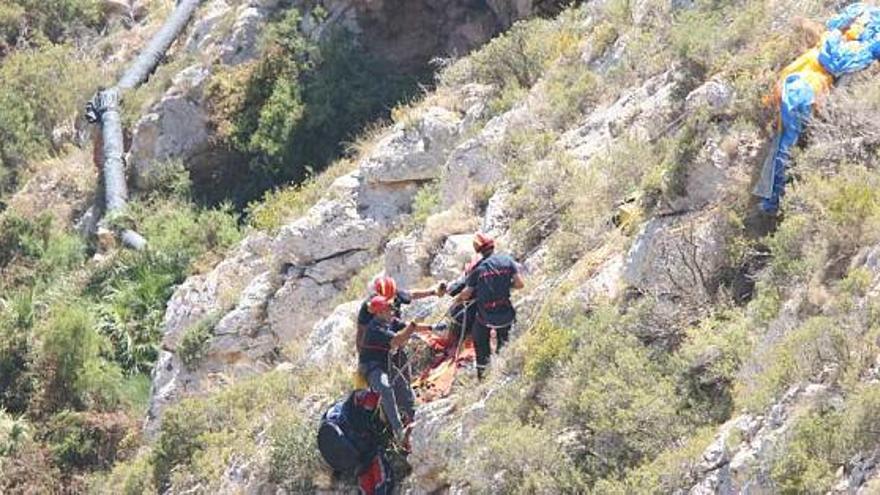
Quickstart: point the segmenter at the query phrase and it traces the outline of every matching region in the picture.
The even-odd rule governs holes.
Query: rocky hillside
[[[593,1],[562,7],[551,1],[254,1],[208,0],[148,85],[128,96],[129,164],[137,191],[127,216],[112,221],[144,232],[151,246],[140,254],[94,241],[88,234],[88,207],[98,195],[85,139],[70,137],[44,149],[47,162],[8,159],[20,138],[0,142],[3,165],[12,171],[0,239],[3,296],[0,310],[0,492],[35,493],[71,490],[100,493],[351,493],[352,487],[323,468],[314,445],[317,417],[349,389],[354,362],[354,317],[368,279],[383,270],[408,288],[456,277],[470,256],[470,232],[488,231],[525,266],[527,287],[514,300],[520,316],[510,346],[494,361],[487,381],[461,374],[450,396],[419,407],[403,493],[875,493],[880,491],[880,437],[874,424],[880,409],[880,347],[875,310],[880,282],[879,83],[877,66],[840,82],[819,111],[793,161],[793,177],[779,217],[759,214],[750,192],[770,144],[775,112],[762,103],[780,69],[817,41],[805,18],[822,22],[838,6],[832,2],[736,0],[720,2]],[[172,2],[150,2],[118,18],[104,10],[100,29],[12,52],[1,62],[0,81],[13,80],[14,57],[45,56],[90,36],[105,36],[115,47],[83,54],[112,66],[135,50],[134,34],[153,32]],[[432,297],[408,308],[407,317],[437,321],[450,301]]]

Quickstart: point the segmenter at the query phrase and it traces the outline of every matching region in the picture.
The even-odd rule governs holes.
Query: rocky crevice
[[[273,17],[284,9],[297,8],[304,12],[312,12],[319,8],[325,12],[318,20],[306,15],[302,27],[305,35],[317,40],[336,29],[344,29],[354,34],[359,44],[405,74],[423,74],[431,71],[429,62],[435,58],[465,54],[508,27],[514,21],[533,14],[532,0],[509,0],[487,3],[470,0],[370,0],[253,0],[241,3],[230,0],[210,0],[201,9],[176,57],[192,58],[194,63],[173,76],[170,87],[135,124],[127,160],[131,167],[135,185],[141,188],[146,187],[158,164],[172,159],[184,162],[195,178],[203,182],[215,181],[225,174],[233,174],[245,158],[217,142],[204,89],[212,73],[223,67],[234,67],[258,59],[260,37]]]

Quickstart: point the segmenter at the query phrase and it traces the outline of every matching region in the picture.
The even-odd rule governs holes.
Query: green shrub
[[[616,143],[609,152],[597,155],[586,167],[576,161],[568,159],[559,160],[557,169],[560,176],[560,187],[554,192],[554,204],[559,205],[559,227],[550,245],[550,257],[556,267],[563,268],[569,266],[584,255],[602,244],[613,230],[612,220],[620,204],[642,197],[639,193],[645,178],[654,168],[664,149],[661,145],[648,143],[641,140],[624,138]],[[626,223],[625,234],[632,235],[633,229],[638,223],[638,215]],[[649,195],[645,194],[641,202],[635,202],[639,211]]]
[[[731,54],[758,37],[756,33],[761,33],[769,17],[764,3],[755,1],[737,1],[723,2],[719,7],[718,2],[711,0],[698,1],[695,9],[684,9],[678,13],[670,31],[670,43],[675,53],[680,57],[712,71],[722,70],[729,61]]]
[[[32,286],[38,283],[50,283],[61,275],[83,264],[85,260],[86,243],[77,235],[61,232],[52,225],[52,215],[45,213],[31,220],[11,213],[4,216],[0,223],[0,287],[6,286],[12,289],[17,287]]]
[[[506,387],[494,394],[488,405],[488,415],[473,432],[473,437],[461,454],[468,462],[453,462],[449,464],[451,479],[465,482],[477,493],[583,493],[587,486],[573,459],[557,441],[558,430],[523,420],[519,417],[521,398],[514,387]]]
[[[752,357],[750,371],[740,384],[737,396],[737,404],[758,412],[768,405],[790,386],[815,377],[830,364],[837,365],[836,377],[840,377],[846,370],[849,360],[853,343],[851,335],[837,322],[827,317],[813,317],[805,322],[798,328],[789,332],[780,340],[770,347]]]
[[[23,418],[16,418],[9,415],[2,409],[0,409],[0,458],[4,457],[11,456],[17,451],[22,444],[30,439],[30,432],[31,428]]]
[[[34,260],[40,258],[47,249],[51,232],[51,217],[47,215],[41,216],[35,222],[15,215],[5,215],[0,223],[0,268],[4,267],[16,260],[24,258]]]
[[[525,361],[523,369],[526,377],[536,381],[543,381],[551,372],[564,365],[575,350],[575,328],[582,326],[583,322],[572,321],[567,318],[563,325],[556,321],[559,317],[554,318],[549,315],[541,315],[536,323],[530,327],[528,333],[523,338]]]
[[[591,432],[585,448],[594,454],[583,459],[581,468],[595,481],[600,478],[617,477],[675,445],[694,425],[679,413],[681,402],[673,375],[674,369],[660,352],[655,352],[641,344],[632,329],[639,324],[641,317],[638,313],[619,315],[613,307],[599,307],[577,331],[578,346],[569,364],[561,369],[550,382],[551,397],[565,423],[578,430]]]
[[[321,170],[344,150],[344,141],[352,139],[367,122],[387,113],[392,105],[413,92],[417,80],[400,74],[398,69],[358,47],[350,33],[343,31],[333,32],[318,44],[301,33],[302,16],[291,8],[284,17],[272,25],[266,34],[263,53],[258,61],[215,74],[208,86],[208,98],[213,110],[213,119],[221,137],[235,149],[250,157],[255,186],[261,181],[272,183],[303,180],[314,170]]]
[[[319,457],[316,441],[316,435],[313,421],[294,412],[290,412],[278,416],[269,430],[270,446],[270,469],[269,480],[290,493],[302,493],[314,491],[314,474],[322,469],[322,462]]]
[[[16,413],[22,413],[26,411],[32,390],[32,383],[30,374],[32,355],[31,344],[29,340],[30,333],[34,323],[34,310],[33,291],[26,290],[12,295],[7,299],[0,299],[0,305],[5,306],[5,311],[0,312],[0,410],[4,409]]]
[[[220,319],[220,314],[212,314],[201,319],[196,323],[190,326],[184,331],[176,350],[179,357],[186,367],[194,370],[207,351],[211,339],[213,335],[213,328]]]
[[[666,450],[655,459],[632,470],[628,471],[624,477],[620,479],[611,478],[600,480],[594,487],[594,493],[623,494],[651,494],[660,495],[685,491],[691,488],[700,465],[703,461],[703,453],[716,435],[716,427],[705,427],[698,430],[679,445]]]
[[[52,493],[62,486],[74,492],[80,488],[75,479],[64,479],[61,472],[55,467],[51,457],[51,453],[33,440],[22,440],[12,455],[6,456],[0,456],[0,493]]]
[[[242,381],[206,397],[185,399],[165,410],[158,438],[153,449],[154,482],[163,491],[171,486],[176,493],[197,486],[203,489],[218,488],[222,475],[232,462],[265,459],[270,475],[280,483],[293,487],[307,487],[315,473],[317,454],[313,449],[314,419],[306,414],[312,401],[327,402],[341,394],[350,377],[346,366],[330,366],[319,369],[307,369],[295,375],[283,372],[273,372]],[[291,471],[285,471],[299,461],[303,463]],[[261,455],[267,448],[269,456]],[[302,401],[308,395],[309,401]]]
[[[16,167],[25,161],[39,159],[54,151],[51,135],[54,129],[72,118],[83,101],[95,88],[98,71],[92,70],[89,63],[76,54],[72,47],[57,45],[48,45],[42,48],[18,51],[5,58],[0,66],[0,166]],[[66,84],[57,84],[63,80]]]
[[[823,409],[809,413],[798,419],[788,436],[778,450],[772,466],[772,476],[782,493],[824,493],[832,488],[838,477],[838,469],[847,465],[857,453],[866,453],[874,450],[880,441],[880,433],[875,428],[877,416],[880,412],[880,387],[873,385],[862,385],[848,399],[841,410]]]
[[[110,472],[103,476],[100,475],[92,479],[89,492],[104,495],[139,495],[158,492],[153,479],[153,473],[152,456],[144,454],[127,463],[117,463]]]
[[[775,481],[779,484],[780,492],[788,494],[817,493],[825,493],[831,488],[836,477],[836,464],[832,459],[835,441],[840,432],[840,415],[831,413],[829,414],[812,414],[797,421],[792,440],[786,442],[787,449],[774,464],[772,474]],[[844,463],[841,458],[837,463]]]
[[[115,360],[127,373],[149,373],[157,356],[166,303],[173,293],[174,286],[183,280],[186,274],[187,265],[172,257],[149,251],[145,253],[120,253],[114,263],[112,275],[93,287],[91,293],[95,297],[100,329],[109,339],[113,346]]]
[[[683,393],[683,412],[693,415],[695,420],[702,423],[720,423],[729,419],[734,410],[733,395],[733,388],[742,364],[751,353],[750,323],[741,312],[731,311],[706,320],[699,325],[688,330],[687,335],[678,353],[683,362],[684,368],[680,374],[680,389]]]
[[[81,27],[98,28],[103,21],[102,3],[98,0],[8,0],[0,9],[0,49],[3,44],[14,45],[20,36],[24,36],[34,41],[40,42],[44,37],[53,42],[63,40],[69,32]]]
[[[555,20],[535,19],[519,22],[466,58],[451,66],[441,75],[441,82],[451,86],[472,82],[495,85],[497,88],[516,87],[527,89],[533,86],[544,73],[547,67],[559,57],[573,54],[577,47],[583,28],[583,23],[579,22],[582,11],[575,9]]]
[[[221,254],[227,248],[233,245],[241,239],[241,234],[238,228],[238,218],[231,205],[225,204],[215,209],[200,209],[190,202],[170,199],[133,203],[131,209],[135,225],[148,239],[153,250],[171,256],[179,257],[189,262],[195,262],[199,256],[209,253]]]
[[[338,178],[352,171],[355,166],[354,162],[344,159],[338,161],[322,172],[309,178],[298,184],[267,191],[259,201],[255,201],[249,204],[246,210],[248,224],[252,227],[261,230],[275,231],[286,222],[303,214],[325,194],[329,186]]]
[[[156,165],[149,175],[146,178],[146,184],[143,189],[151,194],[161,197],[170,197],[185,200],[190,199],[193,184],[188,170],[183,162],[179,160],[173,160]]]
[[[166,305],[176,286],[192,273],[209,269],[220,260],[225,251],[241,238],[237,216],[227,204],[217,209],[201,209],[183,196],[164,198],[154,195],[144,200],[131,203],[128,216],[123,224],[141,231],[149,241],[149,248],[143,252],[127,251],[117,252],[111,260],[92,272],[86,292],[95,304],[102,333],[112,342],[114,359],[129,373],[145,373],[151,369],[156,359]],[[174,171],[173,187],[186,196],[182,189],[187,179]]]
[[[58,466],[65,470],[89,468],[94,469],[105,469],[113,464],[119,451],[120,444],[133,426],[123,414],[95,414],[64,411],[52,417],[46,426],[47,431],[44,440],[48,445]]]
[[[552,127],[558,129],[565,129],[579,118],[589,113],[589,109],[597,102],[601,86],[594,75],[579,58],[563,61],[555,65],[547,72],[544,82],[543,101],[547,108],[541,113],[546,113],[545,118]]]
[[[417,225],[423,225],[428,217],[440,211],[440,188],[438,182],[431,182],[420,189],[415,196],[413,200],[412,213],[412,222]]]
[[[789,285],[808,276],[810,266],[807,251],[810,247],[809,240],[815,236],[814,226],[809,218],[805,216],[796,216],[786,220],[768,241],[769,246],[772,254],[771,267],[775,283],[785,283]]]
[[[82,301],[70,302],[62,301],[50,310],[47,318],[39,324],[35,331],[40,342],[35,367],[39,385],[39,392],[35,413],[50,413],[64,408],[81,409],[88,406],[99,409],[115,406],[119,401],[120,370],[113,364],[103,359],[102,355],[109,347],[108,341],[98,333],[94,319],[87,306]]]
[[[159,436],[153,448],[153,483],[163,491],[170,485],[172,470],[178,465],[189,462],[196,451],[205,445],[201,435],[207,426],[207,415],[204,408],[192,407],[196,404],[190,400],[185,400],[175,406],[170,408],[164,412]]]

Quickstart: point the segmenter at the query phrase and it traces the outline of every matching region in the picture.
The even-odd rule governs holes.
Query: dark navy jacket
[[[352,392],[346,400],[338,402],[325,413],[323,420],[338,426],[360,455],[360,462],[365,463],[372,459],[380,448],[384,447],[387,440],[387,432],[384,424],[381,420],[376,407],[368,405],[366,398],[367,391],[361,390]]]
[[[518,273],[518,265],[509,255],[493,253],[480,261],[467,277],[467,286],[473,290],[477,309],[477,322],[494,326],[504,326],[512,324],[515,319],[516,314],[510,299],[514,276]]]
[[[359,360],[361,364],[373,366],[377,365],[387,372],[388,370],[388,361],[391,340],[395,335],[406,327],[406,324],[396,318],[388,322],[384,322],[376,318],[372,318],[368,325],[367,331],[364,336],[364,341],[360,351]]]

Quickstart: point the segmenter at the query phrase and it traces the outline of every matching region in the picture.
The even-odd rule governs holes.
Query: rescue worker
[[[472,334],[473,326],[477,316],[477,307],[472,300],[461,302],[456,299],[447,312],[447,319],[450,323],[447,328],[447,332],[446,336],[447,344],[446,351],[447,355],[454,353],[458,350],[458,345],[468,336]],[[456,297],[464,290],[467,285],[467,276],[479,262],[482,258],[478,255],[465,265],[464,271],[461,277],[449,285],[446,293],[452,297]]]
[[[372,390],[380,394],[382,408],[387,418],[396,442],[405,449],[407,448],[407,431],[414,415],[415,396],[408,378],[394,364],[392,357],[396,351],[403,347],[414,332],[422,330],[430,331],[432,327],[425,325],[418,325],[414,322],[404,323],[396,316],[391,302],[385,297],[378,295],[370,299],[369,308],[372,318],[365,333],[359,355],[359,371],[366,380]]]
[[[518,264],[508,255],[495,253],[495,240],[481,232],[476,232],[473,241],[474,250],[482,257],[467,276],[465,287],[455,300],[460,303],[473,299],[477,309],[476,320],[473,327],[473,337],[476,353],[478,379],[482,380],[490,359],[491,350],[490,335],[493,329],[496,333],[496,353],[509,341],[509,333],[517,315],[510,299],[511,289],[522,289],[525,285],[519,272]]]
[[[358,313],[356,343],[359,350],[368,326],[373,317],[369,310],[369,303],[371,298],[377,295],[383,296],[391,302],[396,317],[401,317],[402,305],[407,305],[416,300],[433,296],[443,296],[446,292],[446,283],[441,281],[436,287],[431,289],[407,291],[398,288],[396,282],[391,276],[381,275],[373,278],[368,287],[368,298],[362,302]]]
[[[394,479],[392,468],[386,454],[388,446],[387,424],[383,420],[378,406],[380,398],[378,393],[367,390],[355,390],[346,399],[339,401],[328,409],[321,418],[317,441],[320,453],[329,466],[337,473],[357,476],[360,494],[390,494],[393,487]]]

